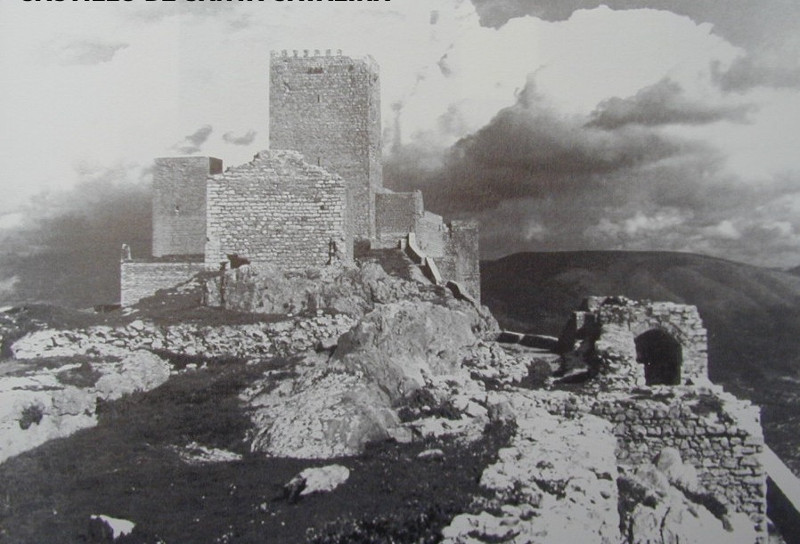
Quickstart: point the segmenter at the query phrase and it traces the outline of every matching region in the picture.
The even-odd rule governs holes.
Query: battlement
[[[318,49],[311,50],[306,49],[302,50],[283,50],[279,51],[273,50],[270,53],[271,63],[273,66],[276,62],[295,63],[309,62],[314,61],[319,62],[323,60],[326,64],[335,65],[339,64],[348,65],[355,63],[364,64],[377,74],[379,71],[379,66],[373,57],[369,55],[354,57],[344,55],[341,49],[334,50],[328,49],[322,51]]]

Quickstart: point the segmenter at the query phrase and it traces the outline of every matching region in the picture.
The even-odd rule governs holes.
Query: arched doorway
[[[645,370],[646,385],[679,385],[681,381],[682,349],[681,345],[673,336],[661,329],[652,329],[635,338],[637,362],[644,364]]]

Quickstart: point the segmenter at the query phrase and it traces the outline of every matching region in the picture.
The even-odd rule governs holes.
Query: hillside
[[[709,333],[709,359],[710,377],[734,393],[748,397],[762,406],[768,441],[797,470],[800,464],[794,436],[800,433],[800,419],[793,416],[800,404],[794,391],[800,374],[800,277],[784,272],[692,254],[660,252],[583,252],[521,253],[482,263],[482,297],[503,327],[524,332],[558,334],[568,315],[587,295],[622,295],[635,299],[661,300],[697,305]]]

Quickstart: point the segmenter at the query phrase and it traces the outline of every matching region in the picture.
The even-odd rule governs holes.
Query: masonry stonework
[[[376,214],[376,238],[374,247],[383,248],[390,248],[397,247],[399,240],[407,236],[409,232],[416,232],[418,222],[425,212],[421,191],[402,193],[388,192],[377,193],[375,202]]]
[[[152,223],[153,240],[152,251],[154,257],[174,255],[203,255],[206,236],[206,177],[222,171],[222,163],[219,159],[207,157],[184,157],[182,158],[156,158],[153,176]]]
[[[186,281],[205,269],[203,262],[150,262],[122,261],[120,270],[121,284],[121,294],[120,305],[125,306],[133,304],[144,298],[151,296],[160,289],[170,288]]]
[[[761,536],[758,541],[764,544],[766,533],[766,474],[760,457],[765,447],[758,407],[724,392],[720,386],[707,387],[665,386],[599,393],[590,397],[559,391],[536,392],[537,402],[551,413],[571,417],[583,413],[590,413],[612,422],[617,440],[617,458],[621,465],[636,466],[649,463],[666,447],[675,448],[681,453],[681,458],[696,469],[700,487],[706,495],[721,503],[727,511],[746,513]]]
[[[208,179],[207,238],[205,261],[211,267],[228,260],[228,255],[236,255],[253,263],[268,263],[286,270],[298,270],[310,267],[319,267],[338,262],[352,262],[353,236],[349,229],[345,182],[338,176],[305,162],[302,155],[295,151],[263,151],[251,162]]]
[[[355,59],[338,54],[320,56],[318,51],[312,56],[273,55],[271,61],[270,88],[270,149],[294,149],[301,152],[307,161],[339,175],[348,182],[356,237],[369,240],[375,238],[375,194],[382,186],[380,95],[378,67],[372,58]]]
[[[655,347],[656,351],[668,350],[670,341],[674,344],[674,363],[677,367],[671,385],[702,385],[708,383],[707,334],[696,307],[666,302],[635,301],[621,297],[588,297],[578,311],[574,312],[560,337],[561,351],[571,350],[578,344],[583,345],[577,350],[585,353],[591,352],[607,371],[608,379],[630,386],[668,383],[661,379],[655,367],[660,363],[647,356],[647,339],[651,336],[664,338],[665,345]]]

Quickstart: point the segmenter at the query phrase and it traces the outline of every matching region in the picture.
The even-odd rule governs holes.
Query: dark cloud
[[[778,57],[768,54],[757,54],[743,56],[736,59],[726,71],[717,64],[712,65],[712,77],[714,82],[724,91],[742,92],[757,87],[788,88],[800,88],[800,65],[796,55]]]
[[[53,44],[48,50],[48,61],[63,65],[95,65],[110,62],[119,51],[127,48],[130,44],[119,42],[106,42],[82,40],[63,45]],[[54,50],[54,55],[50,58],[50,52]]]
[[[384,170],[387,186],[396,190],[422,189],[427,209],[446,216],[477,219],[481,225],[481,249],[484,259],[519,251],[610,249],[691,251],[763,264],[768,261],[786,265],[796,262],[800,240],[800,215],[799,175],[787,174],[783,181],[751,183],[725,172],[725,157],[717,150],[702,143],[670,136],[655,122],[633,123],[631,111],[604,103],[591,118],[559,116],[529,84],[515,105],[499,112],[487,126],[446,149],[435,145],[436,137],[423,135],[410,145],[393,147]],[[662,108],[658,122],[708,122],[740,114],[685,102],[671,84],[663,82],[625,101],[638,115],[649,102],[641,97],[668,96],[655,104]]]
[[[600,103],[591,115],[591,120],[587,125],[607,129],[616,129],[626,125],[638,125],[651,126],[671,124],[680,124],[699,125],[721,121],[746,122],[748,113],[753,110],[753,105],[721,106],[704,104],[686,99],[680,84],[669,79],[664,79],[659,82],[641,90],[631,97],[625,98],[611,98]]]
[[[609,175],[654,164],[667,159],[706,150],[699,144],[666,137],[646,127],[625,126],[611,132],[588,126],[584,117],[565,117],[557,115],[536,92],[530,83],[520,95],[517,104],[500,111],[486,127],[463,139],[445,152],[423,141],[403,150],[394,149],[385,169],[389,186],[422,189],[432,208],[445,213],[474,212],[512,198],[538,197],[554,193],[575,193],[596,185],[603,185]]]
[[[239,146],[244,146],[252,144],[255,139],[257,132],[253,130],[249,130],[246,134],[239,136],[236,135],[232,132],[228,132],[223,135],[223,140],[228,143]]]
[[[83,182],[71,190],[43,193],[30,200],[25,209],[25,220],[20,226],[2,231],[0,237],[3,253],[0,258],[0,289],[0,304],[44,301],[79,307],[119,301],[119,260],[121,244],[130,244],[135,256],[149,255],[151,251],[151,202],[150,185],[143,180],[130,182],[126,171],[121,169],[82,171]]]
[[[191,134],[186,136],[183,143],[177,144],[172,147],[184,154],[193,154],[199,152],[201,149],[202,144],[206,142],[213,131],[213,127],[210,125],[204,125]]]

